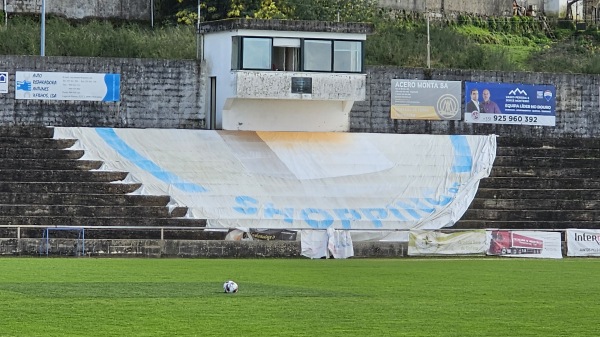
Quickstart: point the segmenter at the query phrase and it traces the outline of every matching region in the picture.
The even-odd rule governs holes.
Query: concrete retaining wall
[[[204,91],[204,83],[200,74],[200,63],[193,60],[175,60],[63,57],[15,56],[0,56],[0,72],[9,72],[9,94],[0,94],[0,121],[4,124],[16,125],[31,124],[38,124],[50,126],[94,126],[148,128],[203,128],[205,119],[201,95]],[[121,75],[121,102],[59,101],[45,100],[15,100],[14,84],[16,71],[102,73],[115,73]]]
[[[600,131],[597,127],[600,123],[599,105],[600,75],[512,72],[409,68],[375,66],[367,68],[366,101],[356,102],[350,113],[350,128],[352,132],[446,134],[494,134],[518,137],[570,138],[599,137]],[[53,126],[92,126],[154,128],[205,128],[206,81],[201,75],[201,64],[193,60],[172,60],[15,56],[0,56],[0,71],[9,71],[9,94],[0,94],[0,123],[9,125],[38,124]],[[557,87],[556,127],[470,124],[459,121],[417,121],[395,120],[390,119],[391,79],[420,79],[537,84],[552,84]],[[19,70],[30,71],[121,73],[121,101],[108,103],[94,102],[14,100],[14,73]]]
[[[100,18],[151,21],[151,2],[147,0],[104,0],[100,1],[78,0],[52,0],[46,2],[46,13],[62,16],[71,19]],[[0,10],[6,9],[7,13],[18,13],[37,14],[41,13],[42,0],[0,0]]]
[[[513,0],[491,0],[481,1],[459,0],[421,0],[417,1],[413,0],[379,0],[379,7],[423,13],[425,12],[442,13],[471,13],[480,15],[497,16],[512,15],[512,6]]]
[[[85,240],[85,256],[104,257],[176,257],[199,258],[259,258],[263,257],[276,258],[296,258],[301,257],[300,241],[234,241],[212,240],[94,240]],[[14,239],[0,239],[0,256],[46,256],[46,247],[44,239]],[[407,244],[398,242],[356,242],[354,245],[356,257],[406,257]],[[78,256],[81,249],[76,239],[49,239],[48,256]]]
[[[393,133],[406,134],[412,133],[423,134],[494,134],[506,136],[529,138],[574,138],[600,137],[600,131],[597,127],[600,123],[599,105],[600,75],[567,74],[485,71],[442,69],[404,68],[380,66],[368,68],[366,101],[355,103],[351,112],[351,132]],[[500,125],[471,124],[460,121],[436,121],[392,120],[390,116],[391,94],[391,79],[425,79],[482,82],[495,82],[537,84],[551,84],[556,86],[556,127],[540,126]]]

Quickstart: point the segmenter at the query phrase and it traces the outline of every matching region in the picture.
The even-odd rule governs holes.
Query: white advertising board
[[[17,71],[15,77],[15,99],[32,100],[64,100],[87,101],[97,101],[112,102],[120,100],[120,74],[84,73],[44,72],[31,72]]]
[[[596,257],[600,256],[600,230],[586,229],[568,229],[566,232],[567,252],[567,256],[586,256],[590,257],[594,256]]]

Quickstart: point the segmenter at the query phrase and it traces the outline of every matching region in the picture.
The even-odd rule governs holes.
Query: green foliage
[[[258,19],[286,19],[287,17],[285,13],[278,7],[274,0],[262,0],[260,9],[253,16]],[[288,12],[290,11],[283,8],[284,11]]]
[[[508,18],[504,17],[489,18],[460,14],[457,20],[430,21],[431,67],[436,68],[449,68],[490,70],[589,73],[599,73],[600,31],[594,27],[589,27],[584,31],[561,28],[553,28],[553,41],[548,37],[537,19],[529,17]],[[376,9],[375,2],[370,0],[343,1],[339,0],[232,0],[228,1],[202,1],[202,19],[233,17],[281,18],[336,20],[339,12],[340,21],[369,21],[375,25],[375,33],[367,38],[365,52],[367,65],[385,65],[405,67],[427,67],[427,34],[424,16],[404,11],[394,12]],[[192,59],[196,57],[196,38],[194,26],[197,16],[196,7],[179,18],[180,24],[175,24],[175,20],[166,19],[157,27],[152,29],[146,25],[127,23],[118,24],[96,20],[76,23],[55,17],[48,17],[46,31],[46,56],[124,57]],[[40,25],[35,17],[14,15],[10,19],[7,27],[0,28],[0,55],[40,55]],[[161,11],[167,8],[180,11],[196,1],[186,0],[159,0]]]
[[[133,24],[126,24],[122,26],[116,26],[106,21],[95,21],[74,25],[62,18],[49,18],[46,22],[46,48],[45,55],[50,56],[118,57],[194,59],[196,54],[195,30],[191,27],[185,26],[167,26],[160,28],[152,29]],[[6,30],[0,30],[0,55],[40,55],[40,35],[39,24],[31,17],[15,17],[10,20]]]
[[[244,336],[461,336],[597,336],[595,303],[590,301],[591,295],[600,292],[600,259],[499,259],[489,258],[467,259],[360,259],[338,260],[278,259],[140,259],[46,258],[2,258],[0,278],[0,334],[4,336]],[[241,289],[234,295],[222,293],[222,283],[229,279],[237,281]]]

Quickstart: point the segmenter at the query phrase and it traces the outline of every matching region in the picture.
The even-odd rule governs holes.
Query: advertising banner
[[[392,79],[391,86],[391,119],[398,119],[423,120],[461,120],[461,81],[455,81],[413,80],[405,79]]]
[[[82,73],[42,72],[27,72],[17,71],[15,77],[15,99],[34,100],[64,100],[87,101],[98,101],[111,102],[120,100],[120,74]]]
[[[465,113],[465,122],[470,123],[503,124],[533,125],[544,126],[555,126],[556,88],[552,85],[533,85],[514,83],[465,82],[465,97],[464,101]]]
[[[578,229],[568,229],[566,232],[567,256],[581,256],[596,257],[600,256],[600,230]]]
[[[562,258],[561,243],[561,234],[557,232],[523,231],[496,230],[487,232],[487,238],[489,243],[487,254],[491,255],[515,257],[554,258]]]
[[[487,249],[486,234],[485,230],[474,230],[461,232],[445,233],[439,231],[421,230],[410,230],[409,234],[408,255],[414,256],[423,255],[462,255],[485,254]]]

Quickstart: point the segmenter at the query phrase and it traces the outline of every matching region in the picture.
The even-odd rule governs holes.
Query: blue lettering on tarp
[[[469,145],[467,140],[465,136],[455,135],[451,135],[450,138],[452,144],[454,148],[454,158],[452,166],[452,172],[457,173],[466,173],[471,172],[472,166],[472,158]]]
[[[372,221],[375,228],[378,228],[383,226],[381,219],[386,219],[388,215],[388,213],[385,209],[381,208],[362,208],[360,209],[367,218]]]
[[[316,208],[305,208],[300,211],[301,220],[305,221],[310,226],[314,228],[327,228],[332,225],[334,221],[340,221],[344,229],[352,229],[352,222],[360,220],[364,218],[370,220],[375,228],[379,228],[383,226],[382,220],[386,220],[390,215],[401,221],[407,221],[408,219],[403,213],[407,213],[415,220],[420,220],[426,215],[434,213],[436,209],[428,205],[445,207],[454,197],[442,194],[439,199],[429,198],[411,198],[408,202],[399,201],[395,201],[392,206],[388,206],[384,208],[360,208],[359,210],[346,208],[329,210],[335,214],[336,218],[333,218],[327,210]],[[271,219],[278,215],[283,216],[284,221],[288,223],[293,223],[295,216],[296,210],[290,207],[282,208],[278,208],[271,203],[266,203],[264,207],[264,217]],[[248,196],[237,196],[234,202],[245,207],[233,207],[234,210],[243,214],[258,214],[260,202],[256,199]],[[456,181],[448,190],[451,194],[457,194],[459,185]],[[310,216],[314,214],[318,214],[322,216],[323,220],[316,220]]]
[[[306,208],[301,211],[301,216],[304,221],[310,226],[314,228],[323,229],[327,228],[333,224],[334,218],[326,211],[321,209],[311,208]],[[317,214],[321,215],[324,219],[320,220],[311,219],[311,214]]]
[[[432,208],[423,204],[423,200],[422,202],[421,200],[416,198],[412,198],[411,201],[414,203],[418,210],[419,210],[427,214],[432,214],[434,211],[435,213],[435,208]]]
[[[235,202],[244,206],[247,206],[247,202],[253,205],[257,205],[258,201],[255,199],[251,197],[247,196],[238,196],[235,198]],[[257,214],[259,210],[255,207],[234,207],[233,209],[238,212],[244,214]]]
[[[399,201],[397,201],[393,204],[395,205],[402,209],[402,210],[406,212],[412,217],[417,220],[421,219],[422,217],[414,208],[413,206],[406,203]]]
[[[439,200],[438,200],[431,198],[424,198],[425,201],[432,205],[437,206],[444,206],[450,203],[453,199],[452,197],[446,196],[441,196]]]
[[[347,209],[335,209],[333,210],[336,215],[337,215],[340,220],[341,218],[342,226],[343,228],[347,229],[351,228],[351,221],[356,220],[360,220],[361,218],[360,214],[357,210],[349,209],[345,208]],[[353,218],[349,218],[345,215],[351,215],[352,217]]]
[[[158,179],[183,191],[188,192],[198,193],[207,191],[207,189],[197,184],[185,181],[176,175],[163,169],[150,160],[144,157],[124,142],[115,132],[113,128],[95,128],[97,133],[106,143],[123,157],[131,162],[143,170],[146,171]]]
[[[294,222],[293,221],[293,208],[275,209],[272,203],[268,203],[266,204],[265,205],[265,209],[264,214],[266,219],[267,218],[271,219],[276,215],[281,215],[284,217],[284,221],[290,223]]]

